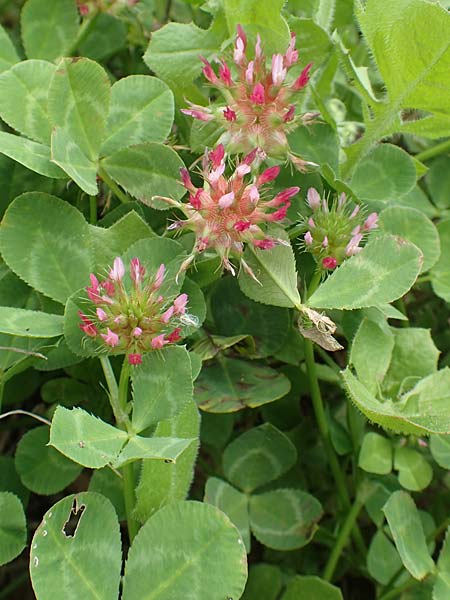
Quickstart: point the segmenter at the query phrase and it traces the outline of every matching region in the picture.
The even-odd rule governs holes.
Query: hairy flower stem
[[[123,479],[123,484],[125,508],[127,519],[129,541],[132,542],[139,529],[139,524],[132,515],[135,504],[135,486],[134,467],[133,463],[128,463],[121,468]],[[118,396],[120,409],[127,414],[128,396],[128,389],[130,373],[130,366],[127,355],[123,361],[119,384],[119,394]]]
[[[342,507],[347,510],[351,510],[351,503],[344,476],[341,470],[339,462],[331,441],[330,432],[317,376],[314,353],[314,349],[312,341],[305,338],[305,355],[309,385],[313,408],[316,420],[329,465],[334,479]],[[352,531],[352,536],[360,552],[365,556],[366,550],[365,545],[357,523],[355,521]],[[306,293],[306,299],[313,293],[320,283],[321,274],[318,270],[311,280],[309,288]]]
[[[128,398],[128,388],[130,371],[130,367],[127,356],[125,355],[118,386],[109,360],[107,356],[99,358],[100,360],[109,390],[109,397],[111,405],[116,421],[117,426],[124,430],[130,431],[131,427],[127,412]],[[121,468],[123,479],[123,490],[128,529],[130,544],[139,530],[139,525],[132,515],[135,502],[135,483],[133,463],[128,463]]]
[[[340,557],[347,543],[352,530],[356,523],[359,514],[364,504],[357,496],[341,528],[337,539],[326,564],[323,574],[323,578],[327,581],[331,581]]]

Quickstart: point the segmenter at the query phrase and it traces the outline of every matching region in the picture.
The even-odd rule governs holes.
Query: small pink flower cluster
[[[79,12],[82,17],[86,17],[97,12],[107,12],[113,14],[120,12],[124,8],[134,6],[139,0],[85,0],[87,1],[77,0],[77,4]]]
[[[352,210],[348,205],[346,196],[343,192],[338,199],[333,200],[330,207],[327,199],[322,199],[318,191],[314,188],[309,188],[307,195],[307,202],[313,213],[309,218],[304,220],[304,225],[307,230],[303,239],[304,249],[310,252],[320,263],[323,269],[333,270],[347,258],[356,254],[362,249],[360,245],[367,233],[377,227],[378,214],[373,211],[366,219],[358,204]]]
[[[242,27],[238,25],[233,58],[237,72],[234,78],[228,65],[224,59],[219,60],[218,76],[206,58],[200,57],[204,65],[203,74],[209,82],[220,90],[226,102],[226,107],[205,107],[193,104],[187,109],[182,109],[183,113],[202,121],[218,120],[221,126],[226,128],[226,133],[222,140],[231,153],[246,153],[257,147],[271,157],[289,158],[301,171],[309,164],[291,153],[286,135],[301,122],[306,123],[316,116],[308,113],[300,117],[295,117],[295,103],[299,92],[307,85],[312,64],[308,64],[295,79],[289,80],[288,73],[290,68],[298,62],[298,52],[295,48],[296,38],[294,33],[285,54],[273,54],[271,62],[271,68],[267,68],[266,59],[262,51],[260,38],[258,34],[253,57],[250,61],[247,55],[247,39]]]
[[[133,258],[130,262],[129,274],[131,281],[130,289],[126,288],[124,280],[125,274],[125,267],[121,258],[117,256],[106,279],[99,281],[95,274],[90,275],[91,285],[85,289],[93,307],[87,314],[79,312],[81,330],[88,336],[100,340],[107,350],[119,353],[126,353],[130,364],[136,365],[142,363],[142,354],[151,350],[161,349],[168,344],[181,340],[181,326],[189,297],[184,293],[176,297],[173,301],[165,299],[159,292],[165,275],[165,267],[162,263],[154,276],[146,277],[146,270],[138,258]]]
[[[229,256],[238,258],[246,271],[254,278],[253,273],[242,257],[245,242],[261,249],[272,249],[276,244],[285,242],[267,235],[262,227],[265,223],[277,223],[284,220],[291,203],[290,199],[298,193],[299,187],[290,187],[278,193],[270,200],[263,198],[266,185],[276,179],[280,171],[280,166],[269,167],[259,175],[250,179],[251,166],[258,154],[256,149],[247,155],[237,165],[231,177],[224,176],[226,156],[223,145],[219,144],[214,150],[205,153],[203,161],[203,187],[197,188],[192,182],[187,169],[180,170],[183,184],[189,193],[189,203],[173,203],[186,214],[187,220],[176,222],[169,227],[173,229],[184,228],[194,231],[196,235],[196,242],[193,252],[181,267],[185,270],[198,254],[209,248],[214,248],[221,258],[223,266],[235,275],[235,271]]]

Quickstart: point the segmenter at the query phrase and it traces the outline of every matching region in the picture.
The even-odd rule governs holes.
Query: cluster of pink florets
[[[297,117],[295,113],[298,94],[308,83],[312,63],[308,64],[296,78],[289,78],[289,71],[298,61],[298,52],[295,47],[296,38],[294,33],[285,54],[273,54],[269,69],[262,51],[260,38],[258,34],[253,59],[249,59],[247,39],[242,27],[238,25],[238,33],[236,38],[233,57],[236,72],[234,77],[225,59],[220,59],[217,75],[210,63],[202,57],[204,75],[209,82],[220,90],[227,105],[205,107],[193,104],[182,112],[204,122],[215,120],[227,131],[221,139],[231,153],[246,153],[257,147],[271,157],[288,158],[301,170],[309,164],[290,153],[287,135],[300,123],[307,123],[317,115],[307,114]]]
[[[142,353],[160,349],[169,344],[180,341],[183,321],[186,317],[188,297],[184,292],[174,299],[166,299],[160,293],[165,273],[165,267],[162,263],[154,275],[147,276],[145,268],[137,257],[130,260],[129,273],[129,286],[124,282],[127,278],[123,261],[117,256],[107,277],[100,281],[94,274],[90,275],[91,285],[85,289],[92,306],[85,312],[79,312],[81,330],[89,337],[98,339],[106,350],[127,354],[129,363],[135,365],[142,363]]]
[[[333,270],[347,258],[356,254],[362,250],[361,244],[368,232],[377,227],[378,214],[374,212],[365,217],[359,204],[351,208],[344,193],[330,203],[326,198],[322,198],[316,188],[309,188],[307,195],[307,203],[313,214],[303,222],[306,230],[303,239],[303,245],[305,250],[312,253],[323,269]]]
[[[86,17],[97,12],[107,12],[113,14],[120,12],[124,8],[134,6],[140,0],[77,0],[77,4],[79,12],[82,17]]]
[[[239,162],[230,177],[225,176],[225,148],[220,144],[213,150],[205,153],[202,172],[204,182],[202,187],[196,187],[192,182],[187,169],[181,169],[182,183],[189,193],[189,203],[175,203],[185,213],[186,220],[178,221],[170,225],[172,229],[185,228],[195,232],[196,240],[193,252],[181,268],[187,268],[197,254],[211,248],[218,253],[225,268],[235,274],[235,270],[230,261],[231,256],[237,258],[248,273],[255,277],[242,257],[245,242],[255,247],[266,250],[284,242],[267,234],[264,227],[267,223],[279,223],[285,219],[291,198],[298,193],[299,187],[289,187],[269,199],[266,185],[276,179],[280,171],[280,166],[269,167],[257,176],[252,176],[252,163],[256,160],[258,152],[254,150]]]

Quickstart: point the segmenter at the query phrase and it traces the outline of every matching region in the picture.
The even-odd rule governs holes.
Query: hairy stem
[[[119,200],[123,203],[127,203],[131,200],[126,193],[122,191],[118,185],[109,176],[102,168],[99,168],[98,173],[99,176],[110,189]]]
[[[450,151],[450,140],[447,140],[423,151],[417,154],[414,158],[422,162],[428,160],[446,152]]]

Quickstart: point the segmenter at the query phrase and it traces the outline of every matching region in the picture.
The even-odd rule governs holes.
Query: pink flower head
[[[275,247],[276,243],[273,239],[266,238],[261,240],[257,239],[253,241],[254,246],[260,249],[265,250],[269,250]]]
[[[209,152],[209,159],[214,169],[216,169],[222,165],[225,155],[225,150],[223,144],[218,144],[217,147]]]
[[[119,344],[119,336],[115,333],[109,328],[107,328],[107,333],[105,334],[100,334],[101,336],[104,340],[107,345],[112,347],[113,348]]]
[[[161,317],[161,321],[164,323],[168,323],[172,317],[175,309],[173,305],[172,305],[163,313]]]
[[[258,180],[258,185],[262,185],[270,182],[277,178],[280,172],[280,167],[278,166],[268,167],[259,177]]]
[[[100,321],[104,321],[108,319],[108,315],[107,314],[103,309],[98,307],[96,310],[96,312],[97,316]]]
[[[219,71],[219,76],[222,82],[228,87],[232,85],[232,83],[231,72],[225,60],[222,60],[220,64]]]
[[[119,282],[121,281],[124,275],[125,271],[124,263],[120,257],[116,257],[114,260],[113,266],[109,273],[109,275],[110,279],[114,281]]]
[[[227,106],[223,111],[223,114],[226,120],[230,122],[235,122],[237,117],[235,111],[231,108]]]
[[[286,203],[294,196],[300,191],[300,187],[294,186],[284,190],[276,195],[271,201],[267,202],[266,206],[275,207],[279,206],[282,204]]]
[[[329,256],[322,259],[322,267],[328,270],[334,270],[337,266],[337,260],[333,257],[329,257]]]
[[[283,66],[283,56],[280,54],[274,54],[272,57],[272,68],[271,72],[273,85],[277,86],[281,86],[285,79],[287,71]]]
[[[183,184],[186,189],[192,192],[195,192],[196,188],[193,186],[188,170],[185,168],[180,168],[180,173],[182,181]]]
[[[132,332],[134,337],[140,337],[142,335],[143,331],[140,327],[135,327]]]
[[[155,278],[152,288],[152,289],[156,290],[160,288],[163,282],[165,273],[165,265],[161,264],[158,269]]]
[[[378,215],[375,211],[368,216],[364,223],[363,228],[364,231],[369,231],[377,227]]]
[[[291,39],[287,50],[284,57],[284,63],[287,68],[291,67],[291,66],[297,62],[298,58],[298,52],[295,48],[296,42],[296,36],[293,31],[291,34]]]
[[[169,343],[174,343],[178,342],[181,338],[180,334],[181,330],[181,328],[175,328],[168,336],[167,334],[167,338],[166,338]]]
[[[151,340],[151,347],[154,349],[162,349],[165,345],[169,343],[169,341],[165,339],[164,333],[155,337]]]
[[[238,26],[234,46],[233,59],[236,66],[236,75],[232,76],[229,68],[223,57],[218,58],[219,70],[217,76],[209,62],[201,56],[203,73],[207,81],[216,87],[223,98],[215,100],[207,107],[192,104],[182,112],[202,121],[216,121],[219,128],[225,131],[221,139],[226,140],[227,148],[234,154],[245,153],[254,148],[258,148],[268,156],[282,160],[289,159],[295,167],[303,171],[313,165],[292,153],[289,146],[288,134],[294,129],[297,121],[301,121],[305,125],[310,122],[310,117],[299,115],[295,120],[295,108],[298,104],[298,93],[308,84],[311,65],[306,66],[294,82],[288,76],[289,69],[298,62],[298,52],[295,47],[296,39],[293,34],[285,53],[276,53],[266,58],[262,48],[260,35],[256,34],[256,42],[253,55],[242,27]]]
[[[204,57],[200,56],[200,60],[203,62],[204,66],[202,70],[204,75],[208,81],[209,81],[214,84],[218,84],[218,79],[211,65]]]
[[[198,189],[194,195],[191,194],[189,198],[190,203],[193,207],[194,208],[198,210],[202,207],[201,197],[203,189]]]
[[[176,315],[181,315],[185,314],[188,300],[188,295],[184,293],[180,295],[174,300],[174,311]]]
[[[130,365],[137,365],[142,364],[142,355],[139,353],[133,353],[128,355],[128,361]]]
[[[259,105],[263,105],[265,102],[265,90],[263,85],[259,82],[254,86],[251,96],[250,94],[250,100],[255,104]]]
[[[223,195],[218,201],[218,205],[221,209],[225,209],[230,207],[233,204],[235,196],[233,191]]]
[[[145,269],[138,258],[133,258],[130,262],[130,274],[131,278],[135,283],[136,285],[141,282],[145,274]]]
[[[90,337],[94,337],[96,336],[98,332],[96,327],[94,323],[85,315],[80,311],[78,311],[78,314],[82,322],[80,325],[80,329]]]
[[[310,76],[310,72],[312,67],[312,63],[309,63],[302,71],[298,78],[295,81],[292,87],[293,90],[298,91],[302,89],[308,84]]]
[[[377,214],[373,213],[366,219],[363,211],[353,209],[345,193],[333,198],[322,198],[315,188],[310,188],[307,193],[307,203],[314,215],[302,217],[302,221],[306,231],[303,238],[303,249],[313,255],[320,266],[326,270],[333,270],[347,258],[356,254],[362,250],[361,244],[371,227],[376,227]]]

